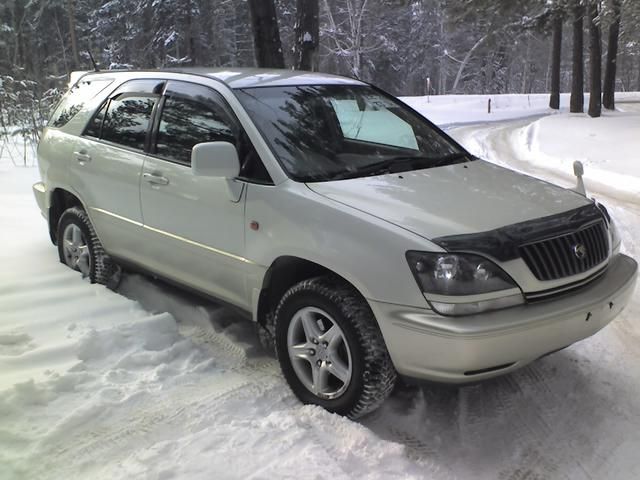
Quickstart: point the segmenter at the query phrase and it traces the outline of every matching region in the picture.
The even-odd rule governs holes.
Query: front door
[[[145,264],[153,270],[165,276],[244,308],[249,306],[244,278],[249,261],[244,258],[244,219],[245,183],[238,181],[194,176],[191,170],[190,161],[192,147],[199,142],[228,141],[235,144],[237,137],[235,118],[220,95],[207,87],[185,82],[169,81],[159,108],[151,152],[144,162],[140,189],[145,241],[141,248],[145,256]]]

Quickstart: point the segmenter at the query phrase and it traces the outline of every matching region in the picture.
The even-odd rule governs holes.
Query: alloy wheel
[[[84,277],[89,276],[91,267],[91,258],[87,241],[80,227],[73,223],[71,223],[64,229],[62,242],[63,252],[66,265],[73,269],[80,271]]]
[[[326,399],[333,399],[342,395],[350,385],[352,374],[352,359],[348,343],[343,331],[332,317],[323,310],[313,307],[306,307],[297,311],[293,316],[288,328],[287,337],[287,345],[290,360],[297,377],[306,388],[318,397]]]

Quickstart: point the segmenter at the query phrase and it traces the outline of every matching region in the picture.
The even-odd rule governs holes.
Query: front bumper
[[[32,186],[33,193],[37,203],[42,215],[46,219],[48,219],[48,211],[47,200],[46,187],[43,182],[38,182]]]
[[[563,348],[594,334],[608,324],[624,309],[635,288],[638,266],[633,258],[620,254],[612,259],[606,273],[592,283],[578,291],[554,299],[467,317],[443,317],[430,310],[373,301],[369,302],[377,319],[393,362],[398,372],[405,376],[446,383],[465,383],[492,377],[517,369],[546,354]]]

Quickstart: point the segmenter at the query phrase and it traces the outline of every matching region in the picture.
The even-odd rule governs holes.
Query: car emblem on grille
[[[585,245],[580,243],[573,246],[573,252],[576,258],[580,260],[583,260],[587,255],[587,249]]]

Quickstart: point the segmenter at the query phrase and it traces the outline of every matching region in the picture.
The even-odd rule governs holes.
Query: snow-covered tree
[[[6,113],[20,105],[45,105],[65,87],[67,75],[73,69],[92,69],[89,51],[101,68],[156,68],[182,66],[223,66],[230,67],[264,65],[305,68],[355,76],[370,81],[396,94],[503,93],[553,92],[549,104],[558,107],[560,91],[568,91],[574,79],[574,109],[581,110],[584,83],[579,67],[584,61],[580,39],[592,24],[605,33],[601,41],[606,53],[602,100],[606,108],[614,108],[614,90],[640,89],[640,2],[636,0],[597,0],[599,8],[595,23],[584,19],[586,0],[186,0],[6,0],[0,3],[0,75],[25,84],[7,82],[14,89],[31,88],[33,102],[20,94],[17,101],[3,101],[4,118],[21,119],[17,112]],[[275,61],[262,61],[264,52],[274,52]],[[267,21],[251,22],[251,12],[257,13]],[[586,61],[598,55],[589,53]]]

